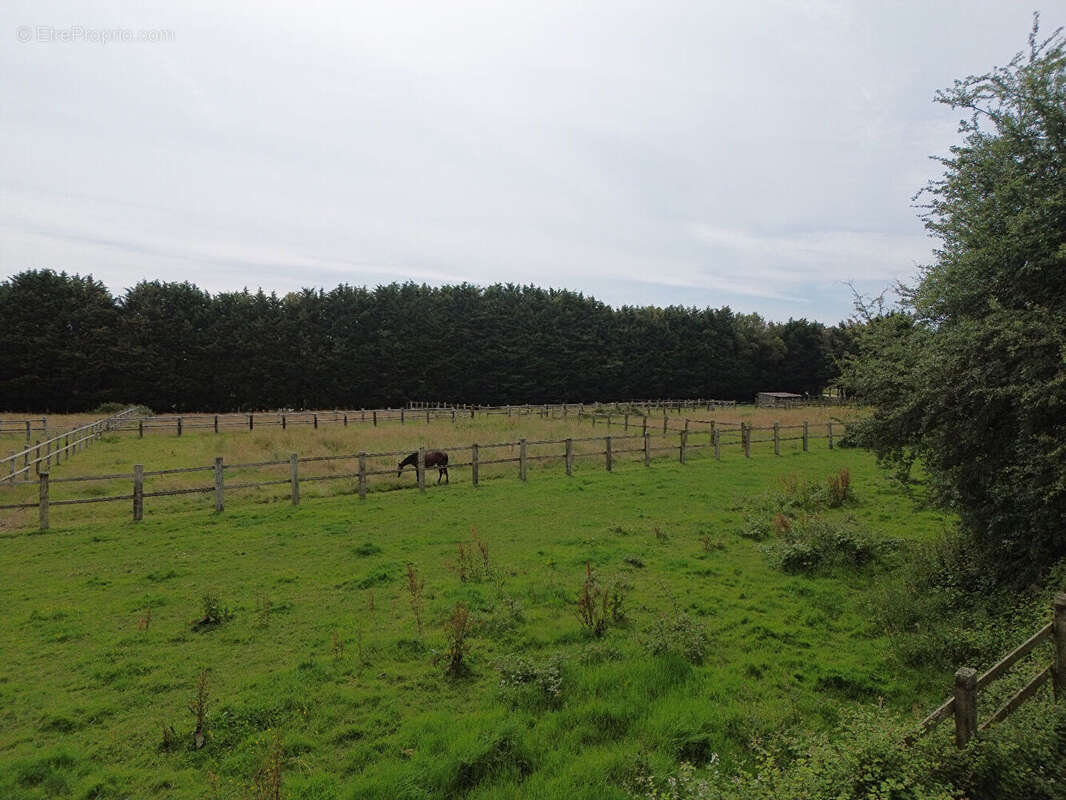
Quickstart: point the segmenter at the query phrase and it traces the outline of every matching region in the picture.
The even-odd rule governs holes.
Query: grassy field
[[[630,458],[610,473],[590,463],[568,478],[559,470],[465,486],[457,471],[451,488],[373,493],[363,502],[341,493],[301,504],[233,502],[221,516],[180,504],[134,525],[124,504],[104,504],[59,517],[48,534],[7,533],[0,541],[3,670],[0,674],[0,797],[101,797],[244,798],[269,782],[272,765],[281,770],[285,798],[626,798],[626,784],[643,770],[671,770],[681,759],[731,769],[749,757],[751,739],[784,728],[819,729],[834,725],[840,707],[862,701],[915,712],[942,698],[951,676],[903,667],[867,614],[872,595],[895,557],[891,552],[861,568],[826,569],[811,577],[783,572],[767,551],[777,539],[753,540],[753,521],[772,530],[765,496],[850,470],[854,500],[819,517],[904,543],[929,536],[950,521],[921,507],[875,467],[871,455],[852,449],[828,450],[822,440],[805,455],[793,443],[780,458],[765,449],[746,460],[734,446],[717,463],[705,449],[685,465],[665,459],[647,470]],[[259,441],[258,434],[106,440],[69,463],[69,470],[104,471],[134,463],[176,464],[321,447],[342,428],[307,439]],[[447,425],[353,432],[331,446],[368,450],[416,435],[433,444],[512,439],[510,428],[464,430]],[[622,602],[601,636],[585,628],[577,614],[587,566]],[[471,611],[464,667],[450,676],[447,629],[458,604]],[[206,746],[192,747],[199,675],[206,677]],[[420,632],[409,589],[408,567],[423,590]],[[205,625],[205,594],[215,597],[221,623]],[[519,435],[541,435],[528,419]],[[544,422],[558,439],[561,423]]]
[[[354,478],[313,482],[316,477],[350,475],[358,470],[357,453],[409,452],[421,447],[450,449],[452,484],[470,484],[469,465],[471,443],[480,444],[480,480],[515,479],[519,466],[512,461],[491,465],[491,460],[518,459],[518,439],[527,438],[530,474],[564,471],[562,438],[574,438],[575,472],[605,469],[605,436],[611,435],[615,466],[642,462],[641,419],[631,415],[628,430],[621,415],[595,421],[573,415],[564,420],[517,414],[434,420],[428,423],[416,415],[405,425],[393,422],[375,427],[369,424],[293,425],[284,430],[262,415],[256,429],[212,431],[192,428],[181,435],[156,431],[138,439],[136,431],[107,434],[86,450],[50,467],[53,501],[130,495],[133,466],[141,463],[146,471],[207,467],[219,456],[227,463],[226,481],[232,484],[285,479],[289,474],[288,463],[265,467],[243,468],[236,465],[287,460],[292,452],[310,458],[350,456],[344,459],[301,464],[301,478],[313,479],[300,488],[306,498],[356,493],[359,485]],[[722,410],[714,414],[696,411],[667,415],[668,432],[663,435],[663,416],[648,418],[656,461],[678,460],[681,430],[690,419],[688,459],[713,459],[709,421],[721,423],[722,460],[743,457],[737,425],[742,422],[764,427],[778,421],[783,427],[782,453],[800,450],[798,424],[810,421],[811,449],[827,448],[825,422],[840,419],[840,409],[817,408],[773,411],[743,408]],[[130,502],[54,507],[52,517],[58,524],[103,519],[121,520],[130,517]],[[212,472],[206,471],[149,476],[144,484],[146,493],[213,486]],[[411,487],[415,481],[413,471],[398,479],[393,471],[400,458],[393,455],[369,459],[367,469],[384,473],[369,478],[371,492]],[[213,494],[147,498],[146,514],[213,508]],[[227,491],[227,504],[270,503],[289,498],[287,486]],[[0,505],[37,502],[36,475],[29,474],[25,486],[0,485]],[[0,531],[36,526],[36,509],[0,512]],[[768,429],[753,432],[752,458],[773,453]],[[96,475],[124,475],[128,477],[89,482],[63,483],[68,478]],[[845,429],[838,424],[835,436],[841,436]]]

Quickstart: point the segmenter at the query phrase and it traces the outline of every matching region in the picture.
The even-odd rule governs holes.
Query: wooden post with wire
[[[132,500],[133,506],[133,518],[134,522],[143,520],[143,465],[137,463],[133,468],[133,496]]]
[[[40,530],[45,531],[49,530],[49,472],[43,471],[39,473],[39,526]]]
[[[215,501],[215,510],[217,514],[224,510],[224,484],[223,461],[223,457],[216,457],[214,463]]]

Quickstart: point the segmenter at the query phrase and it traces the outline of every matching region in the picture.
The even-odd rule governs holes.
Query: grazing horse
[[[433,450],[425,452],[425,461],[424,463],[426,468],[437,467],[439,471],[438,480],[438,485],[443,477],[446,483],[450,482],[447,465],[448,465],[448,456],[446,452]],[[414,466],[417,471],[418,456],[418,452],[413,452],[399,463],[398,468],[398,477],[400,477],[405,466]]]

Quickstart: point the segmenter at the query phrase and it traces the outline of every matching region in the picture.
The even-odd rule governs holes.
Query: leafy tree
[[[861,355],[851,361],[845,378],[879,407],[860,437],[885,457],[904,463],[917,455],[927,467],[940,498],[957,510],[983,571],[993,570],[997,578],[1020,581],[1034,577],[1055,558],[1066,555],[1066,45],[1060,29],[1041,41],[1035,19],[1027,52],[986,74],[964,78],[935,99],[969,115],[959,126],[964,139],[941,160],[945,172],[922,192],[925,224],[940,240],[936,263],[924,269],[917,286],[903,290],[903,312],[873,316],[860,338]]]

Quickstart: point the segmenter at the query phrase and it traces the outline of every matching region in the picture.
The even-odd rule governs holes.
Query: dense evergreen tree
[[[834,339],[823,325],[802,320],[772,325],[757,315],[739,315],[727,309],[611,307],[579,293],[514,285],[429,287],[406,282],[369,289],[341,285],[330,291],[307,289],[281,297],[248,290],[211,295],[188,283],[141,282],[116,300],[94,279],[34,269],[0,282],[0,406],[5,410],[83,410],[103,400],[139,402],[160,411],[399,406],[414,398],[489,404],[591,401],[598,399],[708,397],[749,401],[759,389],[819,393],[836,374]]]
[[[113,357],[121,337],[119,328],[120,312],[107,289],[91,276],[73,276],[48,270],[30,270],[14,276],[0,285],[0,397],[5,407],[60,412],[74,411],[93,406],[107,398],[121,375],[122,368]]]

